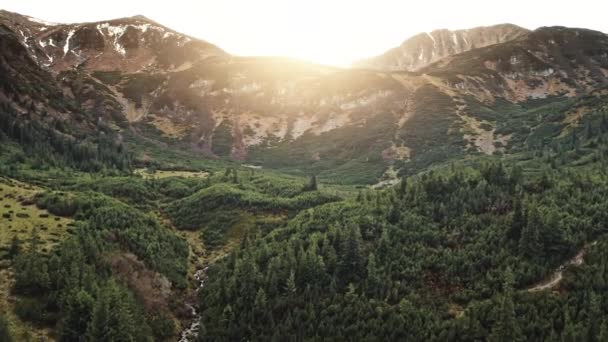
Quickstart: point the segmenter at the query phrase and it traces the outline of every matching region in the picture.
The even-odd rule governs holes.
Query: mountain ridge
[[[41,68],[50,72],[56,80],[47,81],[64,93],[49,100],[74,103],[74,108],[61,116],[70,125],[72,118],[83,114],[92,127],[102,124],[113,128],[118,142],[127,133],[213,158],[228,158],[267,167],[316,173],[323,177],[343,180],[342,174],[360,173],[365,182],[372,182],[393,172],[415,172],[431,164],[471,153],[506,153],[520,148],[539,123],[532,123],[515,136],[509,127],[518,123],[501,114],[503,103],[513,107],[543,99],[569,101],[604,87],[608,68],[604,56],[608,48],[601,33],[563,28],[550,28],[527,31],[512,25],[495,26],[508,41],[448,55],[414,72],[334,68],[285,58],[232,56],[215,46],[169,31],[161,34],[146,21],[130,18],[67,26],[58,25],[40,30],[44,25],[27,20],[28,29],[18,22],[25,16],[0,17],[0,21],[11,31]],[[561,43],[577,53],[571,57],[560,48]],[[452,40],[450,31],[434,31],[445,36],[448,42]],[[559,123],[560,129],[568,129],[569,123]],[[151,49],[158,44],[163,50]]]
[[[419,33],[407,39],[397,47],[391,49],[380,55],[355,62],[354,66],[389,71],[416,71],[445,57],[490,45],[503,43],[520,37],[531,31],[515,25],[506,23],[495,25],[455,30],[439,29],[428,32]]]

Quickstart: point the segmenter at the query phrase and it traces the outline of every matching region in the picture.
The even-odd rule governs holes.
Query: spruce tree
[[[503,292],[500,298],[498,315],[493,327],[489,340],[499,342],[509,342],[522,340],[521,332],[516,318],[513,299],[513,292],[514,277],[510,267],[504,272]]]
[[[4,313],[0,312],[0,341],[5,342],[12,342],[13,340],[11,333],[10,334],[8,323],[5,317],[4,318]]]
[[[67,297],[67,302],[64,309],[65,311],[65,318],[60,329],[60,341],[78,341],[86,334],[93,315],[94,299],[84,290],[79,291],[70,293]]]

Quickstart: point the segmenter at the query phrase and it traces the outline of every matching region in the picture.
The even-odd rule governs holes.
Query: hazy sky
[[[0,8],[55,22],[73,22],[96,21],[140,14],[144,15],[174,29],[216,44],[230,53],[241,55],[277,55],[295,57],[326,64],[345,65],[357,59],[379,54],[417,33],[441,28],[460,29],[508,22],[532,29],[542,26],[558,25],[574,27],[583,27],[608,32],[608,0],[503,0],[499,1],[459,0],[301,0],[145,0],[0,0]]]

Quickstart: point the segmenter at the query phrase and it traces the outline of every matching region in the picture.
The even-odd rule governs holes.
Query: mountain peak
[[[135,15],[131,17],[133,19],[147,21],[152,21],[152,20],[145,16],[140,14],[136,15]]]
[[[65,24],[57,24],[7,11],[0,11],[0,23],[12,30],[27,50],[30,57],[44,67],[57,72],[81,67],[108,71],[119,70],[125,72],[138,72],[146,69],[170,69],[189,66],[195,62],[211,56],[227,56],[224,51],[211,44],[177,32],[142,15],[92,22]]]
[[[442,58],[474,49],[487,46],[506,42],[521,37],[530,31],[513,24],[506,23],[490,26],[459,30],[438,29],[431,32],[420,33],[406,40],[398,47],[394,48],[379,56],[358,62],[354,65],[360,67],[383,70],[404,71],[416,71]]]

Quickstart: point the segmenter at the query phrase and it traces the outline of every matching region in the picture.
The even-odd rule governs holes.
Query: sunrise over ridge
[[[562,25],[572,27],[585,27],[607,32],[608,26],[600,11],[587,10],[596,7],[596,1],[583,0],[574,8],[560,5],[562,1],[533,1],[517,0],[504,4],[490,5],[487,1],[473,0],[454,1],[440,0],[435,1],[361,0],[354,1],[338,0],[327,1],[265,0],[260,1],[238,0],[208,1],[174,0],[169,8],[161,2],[136,0],[132,1],[109,0],[101,2],[88,2],[65,0],[46,2],[35,0],[21,0],[17,2],[6,2],[4,9],[27,14],[41,19],[63,23],[106,20],[112,18],[142,15],[181,32],[220,46],[231,54],[245,56],[281,56],[301,59],[312,62],[345,67],[358,60],[378,55],[388,49],[399,46],[405,39],[420,33],[441,29],[459,30],[505,23],[509,23],[532,29],[542,26]],[[574,15],[580,11],[585,11],[585,18]]]

